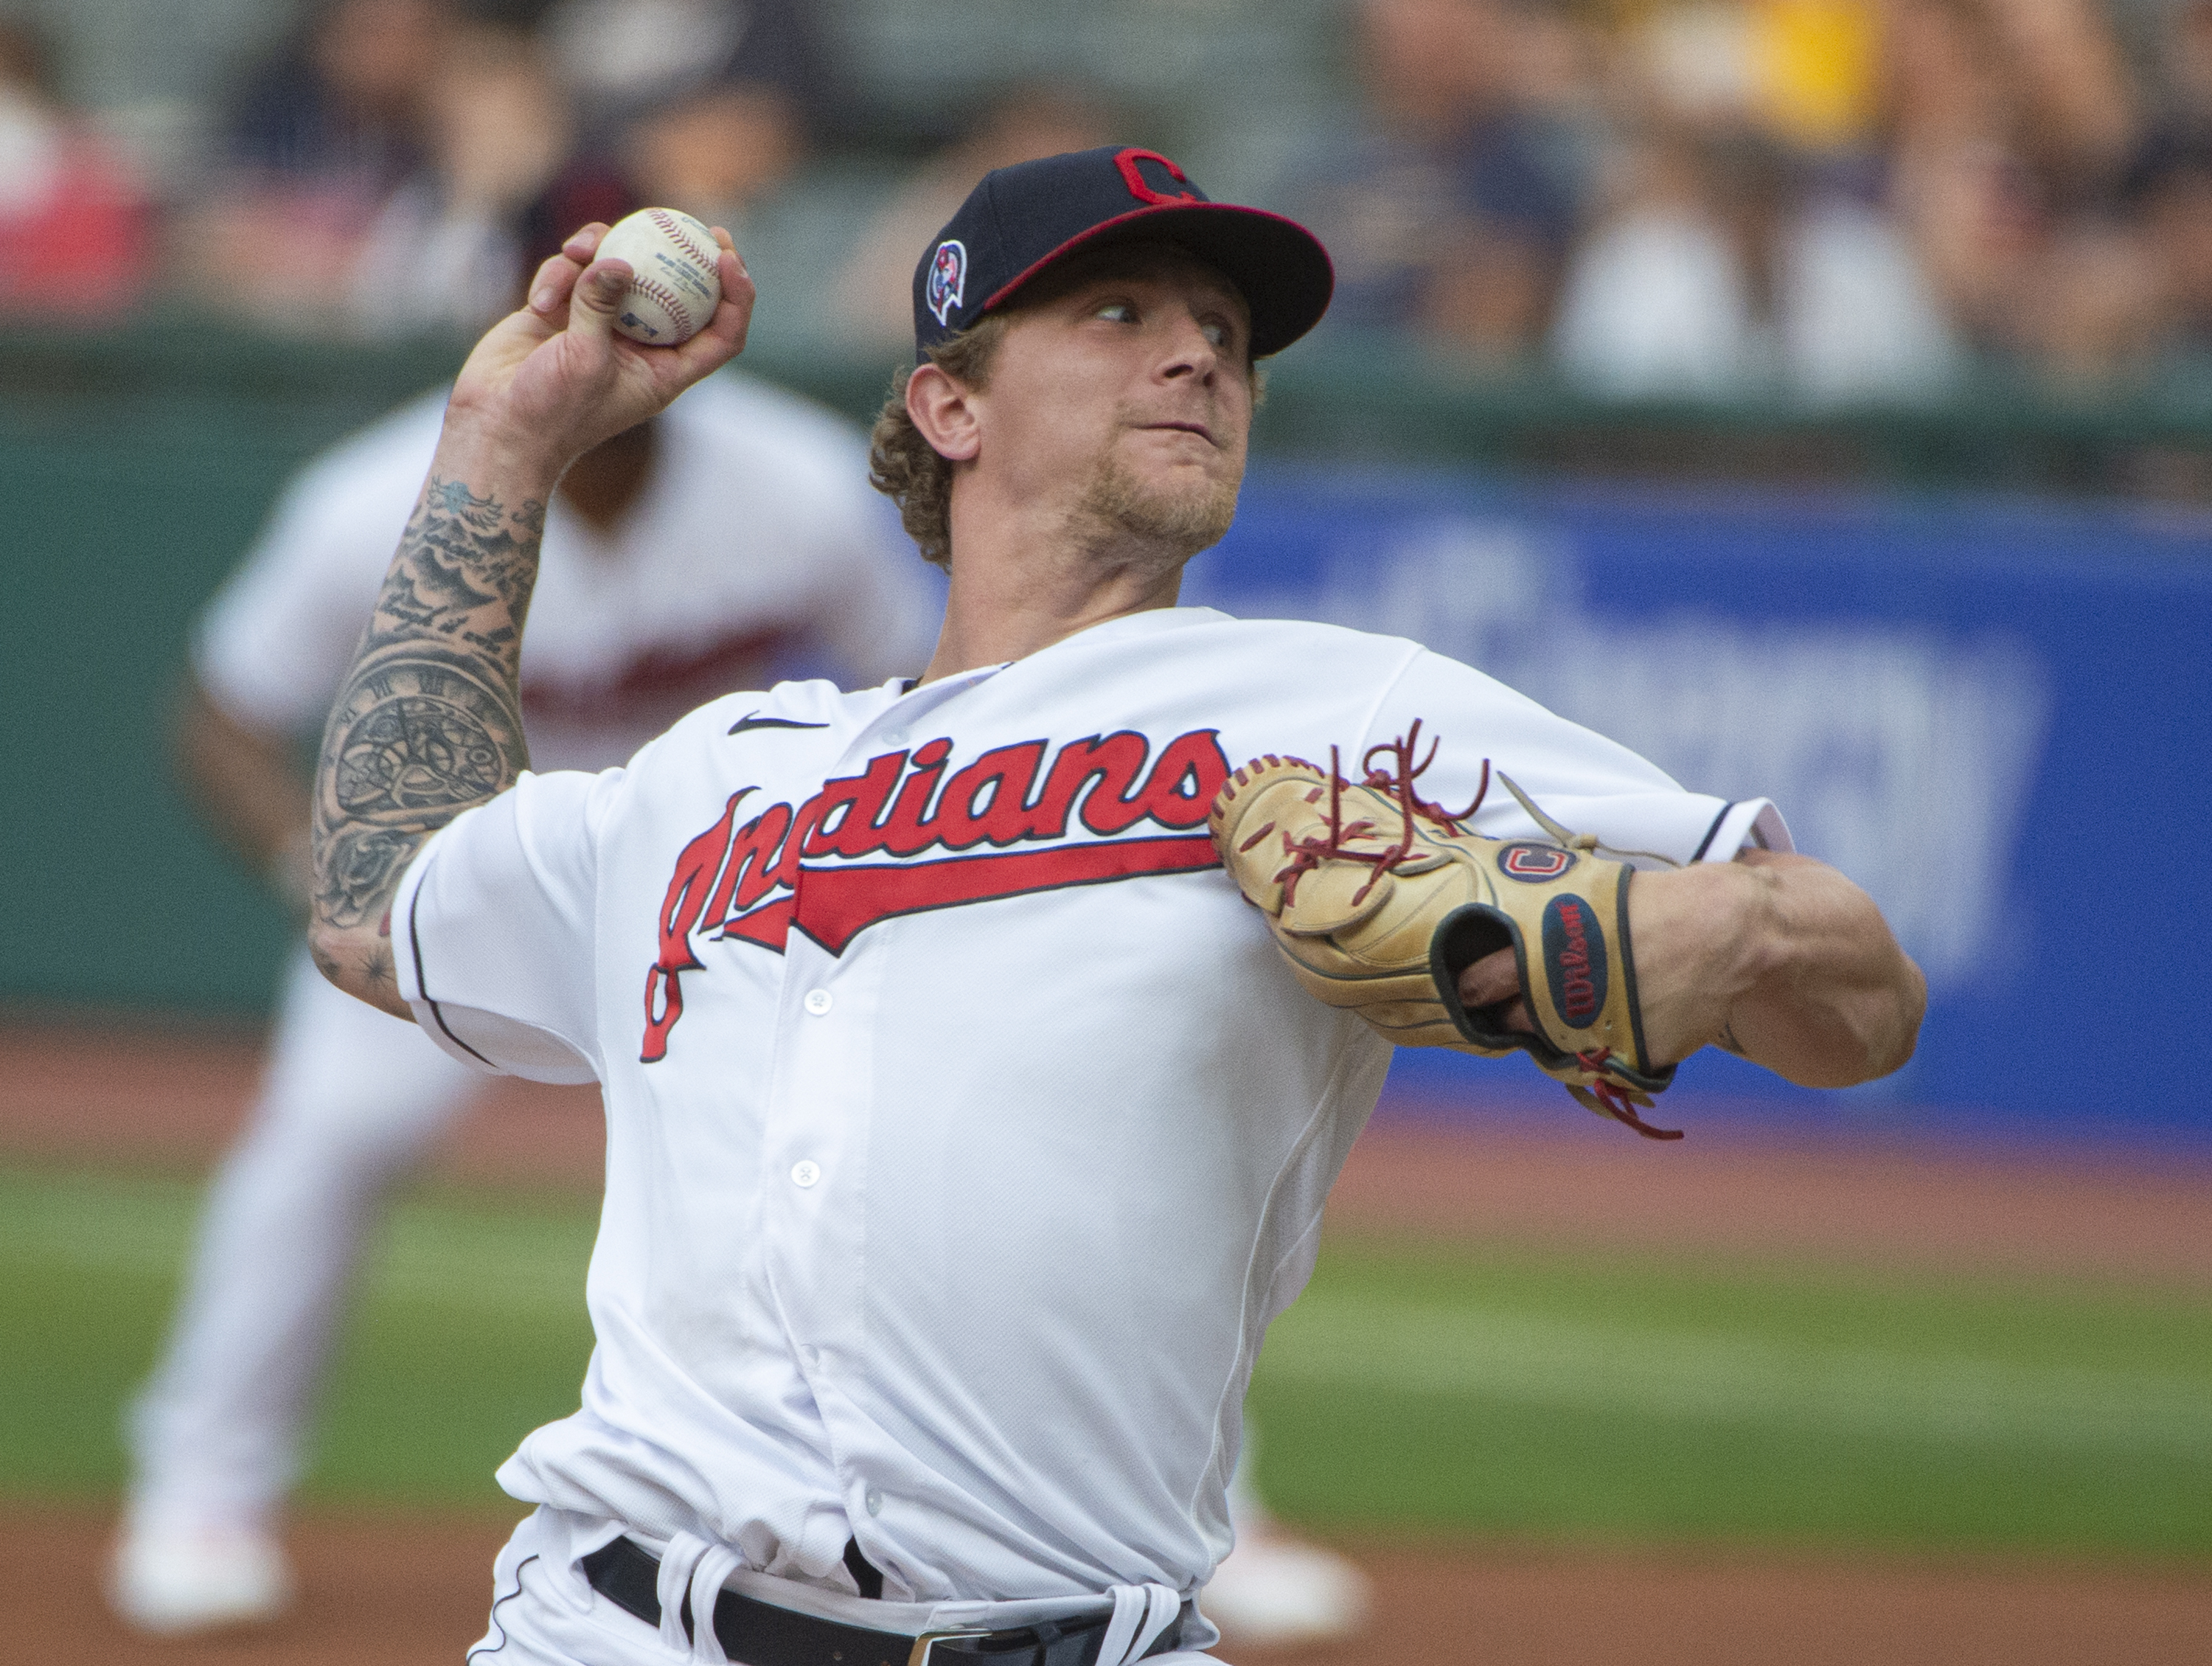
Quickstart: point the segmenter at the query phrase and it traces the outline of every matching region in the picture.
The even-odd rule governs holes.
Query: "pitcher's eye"
[[[1201,325],[1202,332],[1212,345],[1218,350],[1226,350],[1230,341],[1230,331],[1226,325],[1218,322],[1208,322]]]
[[[1117,301],[1105,303],[1097,308],[1094,316],[1109,321],[1120,322],[1135,322],[1137,314],[1133,305],[1126,301]]]

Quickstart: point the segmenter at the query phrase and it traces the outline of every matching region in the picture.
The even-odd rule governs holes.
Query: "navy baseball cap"
[[[918,357],[1008,302],[1027,284],[1072,254],[1121,242],[1156,240],[1175,243],[1221,271],[1241,292],[1251,312],[1253,356],[1277,353],[1310,330],[1327,310],[1334,284],[1333,264],[1320,241],[1304,228],[1281,216],[1209,199],[1171,159],[1140,148],[1104,147],[1011,165],[986,173],[921,258],[912,284]]]

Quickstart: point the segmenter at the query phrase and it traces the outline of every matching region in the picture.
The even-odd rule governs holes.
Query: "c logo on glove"
[[[1532,883],[1551,881],[1566,873],[1577,861],[1575,854],[1555,846],[1530,843],[1517,843],[1508,847],[1500,855],[1499,866],[1504,873],[1515,879]]]

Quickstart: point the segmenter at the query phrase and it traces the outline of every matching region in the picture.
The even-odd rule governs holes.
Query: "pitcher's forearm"
[[[1926,1002],[1925,978],[1902,950],[1871,898],[1837,871],[1805,857],[1753,852],[1741,859],[1766,887],[1762,975],[1733,1005],[1728,1039],[1746,1055],[1802,1086],[1838,1087],[1875,1079],[1901,1067],[1912,1055]]]
[[[1629,898],[1643,1025],[1654,1059],[1675,1061],[1708,1043],[1723,1046],[1802,1085],[1841,1086],[1886,1075],[1910,1058],[1925,1003],[1924,983],[1868,895],[1835,870],[1806,857],[1751,850],[1732,861],[1638,875]]]
[[[742,347],[754,291],[724,232],[717,230],[722,296],[707,328],[678,346],[649,349],[618,337],[614,319],[634,272],[623,261],[592,262],[605,226],[582,228],[538,270],[527,307],[492,326],[457,376],[432,471],[327,724],[313,800],[314,894],[309,940],[319,967],[343,989],[399,1016],[410,1016],[397,989],[388,911],[399,878],[422,842],[456,816],[504,791],[527,765],[516,679],[520,635],[535,578],[546,505],[565,465],[588,447],[658,413],[683,391],[726,362]]]
[[[172,730],[172,752],[178,775],[209,824],[289,905],[304,912],[311,888],[307,880],[306,842],[310,824],[310,787],[301,772],[294,737],[243,725],[222,708],[196,678],[182,690]]]
[[[526,495],[543,471],[442,445],[326,725],[313,800],[314,890],[310,941],[319,967],[341,988],[404,1017],[406,1012],[397,990],[386,913],[400,875],[422,842],[456,815],[504,790],[527,765],[517,681],[520,635],[537,572],[545,496]]]

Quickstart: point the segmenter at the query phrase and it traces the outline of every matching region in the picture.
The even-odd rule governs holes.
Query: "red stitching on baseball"
[[[665,210],[648,210],[648,218],[704,268],[710,271],[717,269],[718,262],[714,254],[704,250],[682,222]]]
[[[666,285],[649,278],[634,277],[631,290],[659,303],[670,313],[676,329],[690,333],[696,333],[697,326],[692,323],[691,315],[678,295]]]

